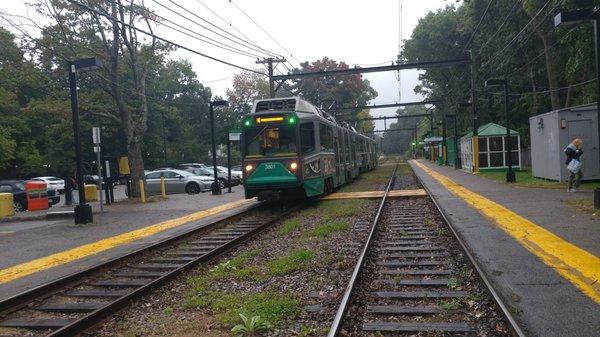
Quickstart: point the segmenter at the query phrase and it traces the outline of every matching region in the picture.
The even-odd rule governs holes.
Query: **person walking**
[[[583,141],[579,138],[575,138],[565,149],[564,151],[567,156],[566,162],[567,168],[570,174],[568,181],[568,192],[576,192],[579,187],[581,183],[582,175],[581,163],[579,159],[583,153],[582,149],[583,145]]]

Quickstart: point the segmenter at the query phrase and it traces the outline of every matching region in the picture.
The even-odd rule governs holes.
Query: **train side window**
[[[332,128],[329,126],[322,123],[320,123],[319,126],[319,131],[321,147],[321,150],[324,151],[332,152],[333,150],[333,137]]]
[[[301,152],[306,153],[314,151],[315,147],[315,141],[314,122],[308,122],[300,124],[300,132]]]

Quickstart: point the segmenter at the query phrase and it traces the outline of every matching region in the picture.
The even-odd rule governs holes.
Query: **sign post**
[[[227,149],[227,155],[228,177],[228,193],[232,193],[231,184],[231,141],[238,141],[240,140],[241,130],[237,129],[230,129],[229,132],[228,136]]]
[[[96,154],[96,159],[98,178],[98,184],[99,182],[98,190],[100,191],[99,195],[100,209],[100,213],[104,212],[103,211],[103,197],[102,188],[103,182],[102,171],[101,148],[100,143],[101,145],[101,141],[100,128],[98,127],[92,127],[92,136],[94,147],[94,151]]]

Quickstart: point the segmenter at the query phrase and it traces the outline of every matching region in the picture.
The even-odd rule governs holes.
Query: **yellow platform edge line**
[[[414,160],[413,163],[436,180],[446,188],[490,220],[513,238],[529,251],[568,280],[585,294],[596,302],[600,304],[600,258],[577,246],[563,239],[551,232],[501,205],[465,188],[443,175]]]
[[[64,251],[26,262],[0,270],[0,284],[9,282],[37,272],[45,270],[93,255],[97,254],[115,247],[135,241],[164,231],[170,229],[217,214],[224,211],[250,204],[254,199],[241,200],[225,204],[197,212],[181,217],[168,220],[142,228],[103,239],[98,241],[83,245]]]

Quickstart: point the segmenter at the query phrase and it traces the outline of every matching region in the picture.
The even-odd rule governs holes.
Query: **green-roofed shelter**
[[[505,156],[506,148],[506,128],[500,125],[493,123],[489,123],[478,127],[479,147],[479,166],[481,170],[498,169],[507,169],[507,157]],[[472,171],[472,132],[469,132],[460,139],[461,149],[461,158],[462,168],[468,171]],[[521,163],[520,134],[514,130],[510,130],[511,138],[511,151],[513,168],[520,169]]]

